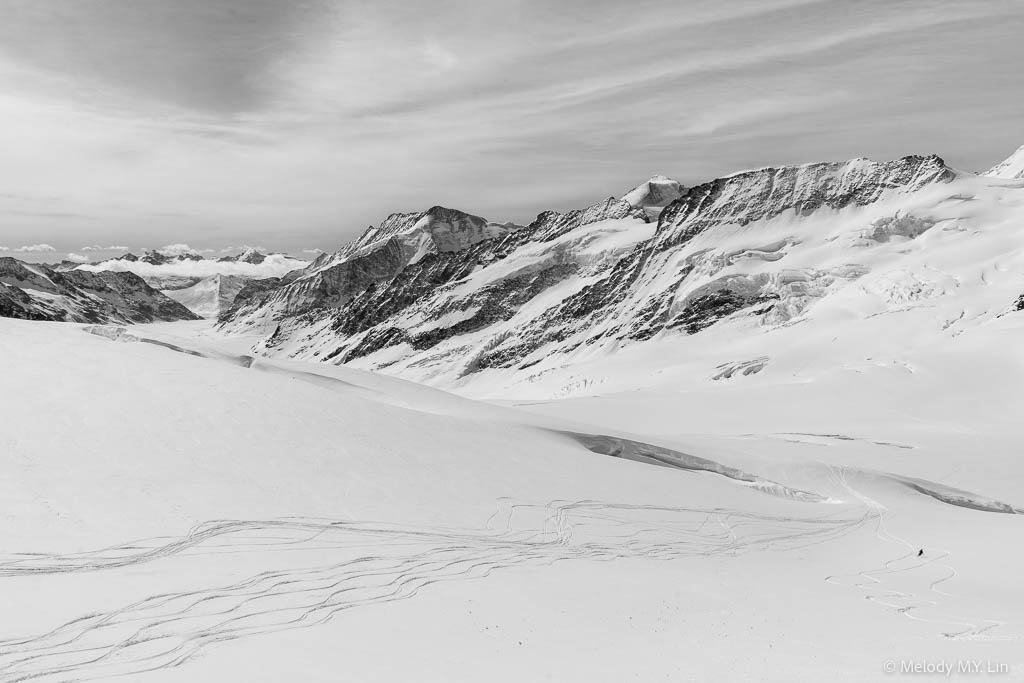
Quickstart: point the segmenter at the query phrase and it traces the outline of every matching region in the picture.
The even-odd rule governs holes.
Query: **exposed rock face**
[[[624,195],[622,200],[635,207],[643,209],[649,218],[656,220],[664,207],[684,195],[686,188],[673,179],[658,175],[643,183]]]
[[[897,215],[892,217],[881,217],[872,223],[872,227],[864,236],[869,239],[879,242],[888,242],[894,237],[900,237],[917,238],[935,225],[935,221],[929,217],[907,216],[901,216]]]
[[[357,239],[335,254],[323,254],[305,269],[288,274],[283,280],[282,287],[260,293],[250,292],[242,304],[231,312],[230,319],[248,326],[265,326],[278,319],[303,313],[314,308],[337,308],[346,304],[355,296],[376,283],[392,279],[408,266],[416,263],[429,255],[459,252],[483,241],[498,238],[511,232],[515,225],[488,223],[485,219],[456,210],[436,206],[422,213],[391,214],[376,228],[371,226]]]
[[[657,175],[623,196],[567,213],[543,212],[527,227],[488,236],[484,219],[437,207],[421,214],[394,214],[336,254],[326,255],[278,286],[247,297],[220,318],[225,333],[261,329],[271,334],[255,351],[378,368],[413,365],[421,379],[462,377],[490,368],[527,368],[558,355],[564,357],[590,347],[636,343],[664,333],[697,334],[720,321],[742,316],[764,325],[788,324],[833,290],[864,275],[865,269],[855,264],[745,272],[753,264],[781,261],[802,243],[798,227],[774,227],[773,219],[786,217],[782,226],[843,215],[891,197],[911,194],[957,178],[939,157],[911,157],[880,163],[866,160],[753,170],[688,188]],[[933,219],[895,215],[890,211],[867,216],[859,231],[872,244],[915,238],[936,224]]]
[[[254,248],[245,248],[242,253],[234,256],[227,256],[219,258],[217,262],[226,262],[247,263],[255,265],[259,265],[265,261],[268,255]]]
[[[662,251],[684,243],[711,226],[732,223],[742,226],[752,222],[769,219],[790,211],[799,216],[806,216],[822,208],[841,209],[851,205],[863,206],[877,201],[884,192],[892,190],[914,191],[932,183],[952,181],[955,175],[938,156],[912,156],[880,163],[858,158],[844,163],[822,163],[791,167],[758,169],[719,179],[691,188],[678,200],[669,205],[660,215],[655,249]]]
[[[445,207],[435,206],[421,213],[392,213],[376,227],[371,226],[358,238],[334,254],[322,254],[307,270],[315,271],[339,262],[350,256],[380,249],[390,240],[394,240],[403,250],[408,252],[411,261],[418,253],[421,257],[427,253],[456,251],[481,241],[506,233],[518,227],[510,223],[503,224],[489,223],[483,218]]]
[[[542,212],[532,224],[528,226],[532,233],[532,239],[539,241],[551,241],[579,227],[605,220],[611,219],[634,218],[646,221],[648,216],[642,207],[635,206],[627,201],[612,197],[584,209],[574,210],[564,214],[552,211]]]
[[[231,303],[227,308],[223,308],[218,318],[222,321],[230,319],[242,306],[249,302],[252,298],[261,293],[278,287],[283,284],[283,278],[279,278],[271,277],[246,281],[237,293]]]
[[[39,320],[103,323],[135,323],[199,319],[191,311],[148,286],[139,276],[125,272],[94,272],[74,270],[61,273],[42,264],[27,264],[12,258],[0,258],[0,316]]]
[[[168,254],[154,250],[148,251],[140,258],[134,260],[136,260],[154,265],[165,265],[169,263],[184,261],[199,261],[204,260],[201,254],[190,252],[185,252],[177,254]],[[122,255],[121,260],[131,260]]]
[[[66,272],[74,269],[78,267],[80,263],[65,259],[57,263],[48,264],[48,267],[58,272]]]
[[[17,318],[31,320],[51,320],[55,319],[51,312],[43,308],[31,297],[18,287],[8,286],[0,283],[0,317]],[[0,268],[4,267],[0,263]]]
[[[142,278],[153,288],[163,292],[188,289],[198,284],[203,278],[198,276],[180,275],[154,275],[150,274]]]

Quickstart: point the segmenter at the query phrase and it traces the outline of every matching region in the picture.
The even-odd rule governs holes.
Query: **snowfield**
[[[907,349],[904,341],[935,320],[936,310],[886,310],[842,328],[834,346],[796,334],[805,324],[777,332],[769,354],[754,336],[724,348],[653,341],[530,384],[532,395],[510,392],[486,402],[351,368],[252,357],[248,340],[223,340],[206,321],[119,327],[0,320],[0,375],[3,379],[0,498],[0,681],[341,681],[891,680],[889,663],[984,661],[1024,672],[1023,461],[1021,315],[994,316],[964,332]],[[932,290],[894,275],[900,293]],[[987,278],[998,287],[1001,270],[993,266]],[[951,286],[937,275],[931,287]]]
[[[658,176],[626,194],[565,215],[546,211],[528,226],[500,224],[444,207],[391,216],[354,242],[298,271],[240,292],[225,274],[171,294],[216,320],[93,325],[0,319],[0,683],[102,680],[175,681],[580,681],[892,681],[894,677],[1019,679],[1024,673],[1024,352],[1024,190],[1019,152],[984,176],[958,172],[935,156],[759,169],[688,188]],[[9,280],[27,288],[39,275],[9,259]]]

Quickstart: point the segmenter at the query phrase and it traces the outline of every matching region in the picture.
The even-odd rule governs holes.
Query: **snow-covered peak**
[[[1020,146],[1011,156],[988,171],[984,175],[991,177],[1010,179],[1019,179],[1024,178],[1024,146]]]
[[[28,264],[9,257],[0,257],[0,316],[38,320],[81,322],[106,322],[135,323],[194,319],[190,311],[147,285],[145,281],[132,273],[122,272],[71,270],[63,272],[44,264]]]
[[[502,236],[522,227],[510,222],[499,224],[465,212],[440,206],[435,206],[425,211],[413,213],[392,213],[376,227],[371,225],[356,239],[346,244],[338,252],[322,254],[306,267],[301,277],[309,278],[329,268],[349,262],[356,258],[364,258],[385,251],[390,243],[402,253],[403,266],[418,260],[428,253],[458,251],[484,240]]]
[[[624,195],[622,199],[635,207],[646,207],[661,208],[682,196],[685,189],[678,181],[662,175],[655,175],[645,182],[639,185]]]
[[[190,250],[169,250],[165,248],[158,250],[148,250],[138,261],[158,266],[186,261],[199,261],[203,260],[203,256],[197,252]],[[119,260],[125,260],[123,256]]]
[[[271,255],[256,247],[245,247],[241,253],[236,255],[222,257],[217,261],[222,262],[249,263],[248,264],[258,265],[262,263]]]

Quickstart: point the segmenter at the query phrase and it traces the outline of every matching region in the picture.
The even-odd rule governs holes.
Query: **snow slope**
[[[681,386],[747,385],[829,371],[841,372],[882,362],[901,367],[915,353],[953,353],[978,339],[999,346],[1007,342],[989,337],[994,328],[1015,317],[1024,317],[1017,302],[1024,293],[1024,186],[967,175],[952,183],[872,205],[869,211],[857,210],[799,220],[787,217],[746,226],[717,228],[694,239],[681,259],[693,266],[688,294],[675,297],[685,303],[724,285],[742,293],[744,286],[764,299],[762,304],[720,317],[705,326],[700,318],[685,334],[665,330],[640,344],[626,340],[588,345],[564,355],[544,357],[525,372],[489,369],[453,382],[465,394],[480,397],[560,398],[653,386],[665,373]],[[636,376],[609,372],[610,355],[646,358],[644,375]],[[441,383],[420,370],[413,368],[407,375]],[[406,374],[401,365],[381,370]]]
[[[0,320],[0,502],[0,681],[106,680],[123,675],[139,681],[535,681],[886,681],[890,668],[982,666],[1015,677],[1024,672],[1024,567],[1023,426],[1024,185],[1016,179],[958,173],[933,156],[878,163],[862,160],[743,172],[688,189],[658,176],[627,195],[485,239],[490,224],[462,212],[394,215],[357,248],[324,256],[304,271],[253,283],[219,322],[193,321],[123,327]]]
[[[992,177],[1008,179],[1020,179],[1024,178],[1024,146],[1021,146],[1015,153],[989,170],[985,175]]]
[[[162,290],[165,295],[177,301],[196,314],[204,318],[215,318],[230,307],[237,295],[249,281],[249,279],[237,276],[222,275],[218,274],[202,280],[188,288]]]
[[[600,365],[623,391],[662,377],[643,390],[516,407],[480,403],[394,378],[346,368],[254,358],[210,335],[208,323],[177,323],[126,328],[0,320],[0,374],[3,378],[0,497],[5,503],[0,535],[0,681],[104,680],[126,674],[139,681],[415,680],[419,681],[888,680],[886,662],[983,659],[1021,671],[1024,618],[1020,544],[1022,463],[1011,452],[1019,441],[1020,360],[1006,340],[1020,337],[1020,319],[1008,315],[987,326],[986,337],[964,335],[959,355],[914,356],[916,372],[868,362],[836,380],[828,372],[792,384],[776,379],[740,392],[734,380],[759,380],[766,371],[683,390],[658,367],[687,376],[700,363],[655,342]]]

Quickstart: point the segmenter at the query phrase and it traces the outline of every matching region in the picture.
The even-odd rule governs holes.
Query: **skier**
[[[923,556],[923,549],[919,549],[918,556],[919,557]]]

